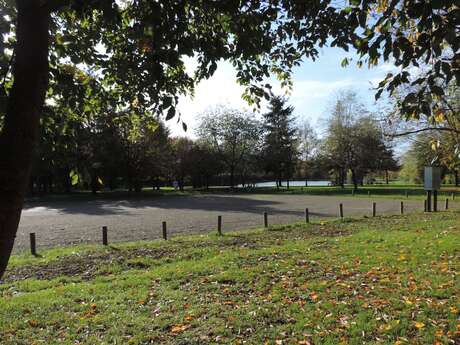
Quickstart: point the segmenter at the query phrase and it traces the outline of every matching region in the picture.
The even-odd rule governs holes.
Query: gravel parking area
[[[15,245],[15,251],[28,248],[28,234],[35,231],[37,238],[37,246],[42,247],[58,246],[79,243],[95,243],[101,240],[101,226],[106,225],[109,229],[109,241],[128,241],[146,239],[153,239],[161,237],[161,221],[168,221],[168,233],[173,236],[178,234],[207,232],[216,229],[218,214],[223,216],[223,231],[233,230],[259,226],[263,225],[263,211],[269,212],[269,224],[290,223],[304,219],[304,209],[309,207],[311,219],[338,217],[338,203],[343,203],[345,216],[359,216],[371,214],[372,199],[347,197],[273,194],[269,195],[253,194],[209,194],[207,195],[181,196],[161,196],[149,198],[110,200],[70,201],[34,202],[27,205],[23,212]],[[377,214],[398,214],[400,205],[399,200],[377,199]],[[406,213],[422,209],[423,201],[404,200]]]

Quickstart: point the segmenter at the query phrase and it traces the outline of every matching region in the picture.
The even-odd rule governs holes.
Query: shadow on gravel
[[[136,209],[145,209],[152,208],[152,212],[161,212],[162,209],[167,210],[175,209],[182,210],[190,210],[224,212],[237,212],[261,214],[266,211],[274,215],[278,214],[289,215],[302,216],[304,211],[296,211],[280,209],[276,207],[283,203],[281,202],[270,200],[251,199],[246,197],[215,195],[198,195],[200,196],[165,197],[153,199],[125,200],[95,200],[83,202],[77,201],[57,201],[50,203],[41,203],[37,202],[28,205],[24,208],[24,212],[28,214],[35,212],[54,212],[66,214],[109,215],[136,215]],[[310,212],[311,216],[331,216],[326,214]]]

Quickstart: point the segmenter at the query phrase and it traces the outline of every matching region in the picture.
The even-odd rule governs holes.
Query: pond
[[[322,187],[329,186],[333,183],[332,182],[327,180],[317,180],[313,181],[308,181],[308,185],[309,187],[313,186]],[[276,182],[274,181],[268,181],[264,182],[256,183],[255,187],[276,187]],[[289,181],[290,188],[291,187],[304,187],[305,185],[305,180],[291,180],[293,181]],[[283,187],[287,186],[286,181],[282,181]],[[241,188],[241,185],[237,186]]]

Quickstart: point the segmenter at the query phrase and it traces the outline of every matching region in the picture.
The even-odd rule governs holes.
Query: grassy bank
[[[396,216],[272,227],[267,230],[226,234],[220,238],[213,234],[200,236],[178,237],[167,242],[157,241],[120,244],[112,247],[86,246],[54,249],[41,253],[42,257],[34,258],[26,254],[13,257],[10,270],[0,288],[0,338],[2,344],[79,344],[194,344],[221,343],[244,344],[349,344],[375,343],[398,344],[446,344],[460,341],[459,301],[460,287],[460,214],[454,211],[434,214],[416,214],[405,217]]]

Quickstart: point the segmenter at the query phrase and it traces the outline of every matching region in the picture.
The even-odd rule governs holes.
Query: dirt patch
[[[242,235],[227,235],[218,240],[214,239],[205,239],[201,241],[192,241],[182,240],[171,242],[160,248],[146,248],[122,249],[112,246],[106,250],[98,252],[91,252],[83,254],[76,254],[62,257],[57,260],[44,264],[35,264],[16,267],[7,271],[3,279],[5,283],[18,281],[31,278],[43,280],[48,280],[63,276],[85,280],[90,280],[97,276],[112,274],[110,267],[115,265],[117,271],[125,271],[133,269],[147,269],[158,263],[152,260],[165,260],[169,263],[173,260],[195,260],[205,255],[198,250],[205,248],[220,250],[231,248],[242,248],[257,249],[263,247],[282,244],[284,240],[309,238],[318,236],[329,237],[343,236],[351,233],[345,224],[328,224],[326,225],[313,225],[306,227],[299,225],[282,227],[261,233]],[[317,245],[327,247],[327,240]]]

